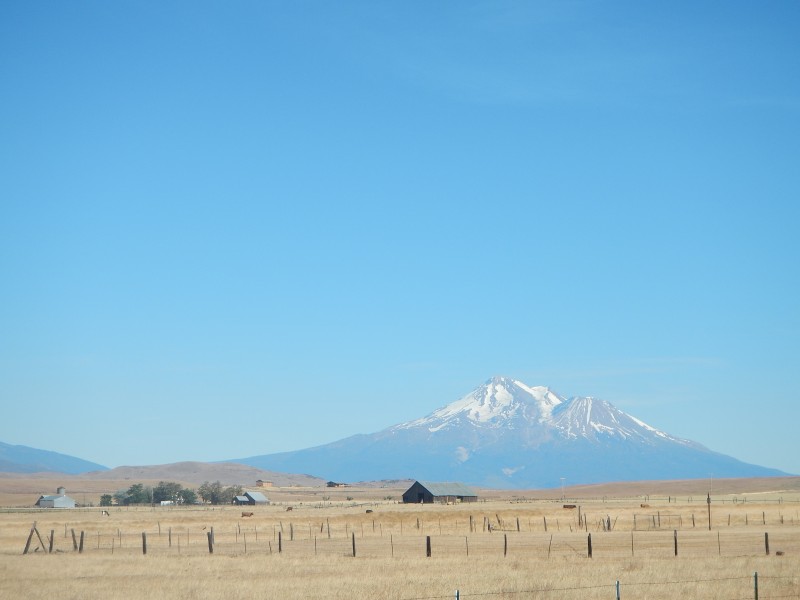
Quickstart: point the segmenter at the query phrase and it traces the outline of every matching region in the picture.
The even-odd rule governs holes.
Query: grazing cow
[[[293,507],[292,506],[288,506],[286,509],[286,511],[292,511],[293,509]]]
[[[110,516],[109,512],[106,510],[102,510],[102,513],[100,513],[104,516]]]
[[[242,512],[241,515],[243,517],[250,517],[254,516],[254,513],[252,512]]]
[[[644,508],[650,508],[650,505],[645,503],[643,503],[639,505],[641,506],[639,507]]]

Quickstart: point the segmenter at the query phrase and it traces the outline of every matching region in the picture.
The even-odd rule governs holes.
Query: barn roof
[[[267,503],[268,500],[264,494],[256,491],[250,492],[249,491],[244,494],[248,497],[253,501],[257,503]]]
[[[456,482],[435,482],[419,480],[417,482],[430,492],[434,496],[473,496],[477,497],[477,492],[462,483]]]

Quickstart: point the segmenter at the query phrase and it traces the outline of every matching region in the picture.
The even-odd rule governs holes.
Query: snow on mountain
[[[656,439],[689,445],[693,443],[669,435],[625,413],[606,401],[591,397],[573,397],[568,399],[543,386],[530,387],[519,381],[504,377],[494,377],[462,398],[422,418],[390,427],[390,431],[424,429],[431,433],[465,427],[490,428],[498,430],[537,429],[568,440],[582,439],[596,441],[603,436],[648,443]]]
[[[463,397],[421,418],[392,426],[376,433],[355,435],[329,444],[303,450],[234,460],[263,469],[310,474],[339,481],[355,481],[409,478],[435,480],[457,480],[490,487],[524,488],[557,486],[563,476],[573,483],[706,477],[712,472],[719,477],[739,477],[784,475],[779,471],[745,463],[710,450],[695,442],[674,437],[618,409],[607,401],[591,397],[565,397],[544,386],[529,386],[520,381],[505,377],[494,377]]]
[[[567,401],[545,387],[529,387],[521,382],[503,377],[495,377],[461,399],[435,411],[424,418],[397,425],[393,429],[409,429],[417,427],[426,427],[433,433],[449,426],[462,424],[462,419],[479,426],[503,427],[516,418],[526,422],[545,421],[550,419],[554,408]]]

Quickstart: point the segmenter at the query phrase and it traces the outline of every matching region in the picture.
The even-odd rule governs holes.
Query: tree
[[[212,483],[205,481],[198,489],[198,493],[203,501],[213,504],[219,504],[223,487],[219,481]]]
[[[177,495],[178,499],[177,500],[179,504],[195,504],[197,501],[197,495],[194,490],[184,488],[179,491]]]
[[[103,494],[100,498],[100,506],[112,506],[113,502],[113,496],[109,494]]]
[[[128,505],[133,504],[151,504],[153,500],[153,491],[151,488],[147,487],[140,483],[132,485],[127,491],[124,501],[124,504]]]
[[[220,504],[231,504],[236,496],[241,495],[243,491],[241,486],[230,486],[223,489],[221,495]]]
[[[223,487],[220,480],[212,483],[204,482],[198,489],[198,493],[203,500],[212,504],[229,504],[233,502],[234,497],[242,493],[242,486],[235,486]]]
[[[182,489],[182,487],[179,483],[160,481],[158,485],[153,488],[153,501],[154,503],[165,501],[177,502],[178,498],[178,495]]]

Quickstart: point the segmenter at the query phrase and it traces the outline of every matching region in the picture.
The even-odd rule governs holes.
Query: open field
[[[372,487],[329,490],[292,488],[266,490],[275,505],[243,508],[254,517],[242,517],[242,507],[112,507],[106,517],[99,508],[68,510],[7,510],[0,513],[0,597],[137,599],[157,594],[163,598],[388,598],[400,600],[447,598],[479,596],[489,598],[615,598],[618,580],[621,598],[755,598],[754,572],[758,572],[759,598],[800,598],[800,493],[789,485],[769,486],[757,481],[746,491],[712,497],[710,531],[705,493],[680,486],[681,495],[589,496],[561,498],[551,490],[540,493],[503,492],[478,503],[454,505],[403,505],[396,502],[403,489]],[[42,540],[33,535],[29,555],[22,554],[34,520]],[[209,552],[209,534],[213,530],[213,554]],[[75,548],[83,531],[83,552]],[[52,531],[53,553],[47,554]],[[592,557],[587,553],[591,533]]]

